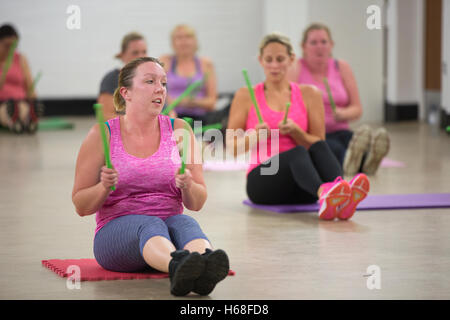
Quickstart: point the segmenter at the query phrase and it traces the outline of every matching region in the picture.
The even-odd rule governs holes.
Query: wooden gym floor
[[[241,204],[245,197],[245,171],[229,172],[204,172],[209,194],[205,207],[198,213],[187,212],[196,217],[215,247],[226,250],[236,275],[221,281],[209,297],[188,296],[195,299],[450,299],[450,209],[361,211],[349,222],[319,222],[315,213],[278,214],[252,209]],[[92,247],[95,225],[94,215],[82,218],[76,214],[71,199],[75,161],[79,147],[88,130],[95,122],[94,117],[73,117],[67,119],[75,123],[75,130],[42,131],[33,136],[0,132],[0,299],[178,299],[169,293],[169,279],[81,282],[81,289],[68,289],[65,280],[41,266],[41,260],[56,258],[64,259],[93,258]],[[406,168],[382,168],[371,180],[371,194],[436,193],[450,192],[450,136],[423,123],[407,122],[386,125],[391,135],[391,149],[388,158],[406,163]],[[372,265],[379,266],[381,289],[368,290],[367,268]]]

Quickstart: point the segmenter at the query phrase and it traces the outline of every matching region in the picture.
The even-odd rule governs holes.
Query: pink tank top
[[[119,179],[115,191],[111,192],[103,205],[96,214],[96,220],[97,224],[96,233],[108,222],[121,216],[130,214],[155,216],[164,219],[183,212],[181,190],[175,186],[175,172],[180,167],[181,161],[173,134],[170,118],[159,114],[160,138],[160,144],[158,150],[152,155],[146,158],[139,158],[129,154],[125,150],[122,142],[120,124],[120,118],[117,117],[108,121],[110,128],[110,152],[112,165],[118,172]]]
[[[247,174],[260,164],[276,154],[287,151],[297,146],[294,140],[288,135],[279,134],[279,139],[278,148],[272,146],[276,146],[276,141],[272,141],[272,136],[267,139],[266,150],[260,150],[259,143],[251,150],[251,161],[247,171]],[[297,83],[292,82],[290,83],[291,91],[291,105],[289,109],[288,117],[298,124],[304,131],[308,131],[308,118],[307,111],[304,104],[300,88]],[[260,83],[255,86],[255,96],[258,103],[263,121],[269,125],[271,129],[278,129],[278,123],[284,119],[285,111],[275,111],[268,106],[265,98],[264,83]],[[246,124],[246,130],[254,128],[259,121],[254,107],[252,106],[249,111]]]
[[[299,59],[299,64],[301,64],[301,72],[297,83],[313,85],[321,90],[325,109],[325,118],[326,132],[329,133],[344,130],[349,130],[349,125],[347,121],[343,122],[337,122],[334,118],[328,94],[323,81],[318,82],[313,78],[309,69],[303,58]],[[347,107],[350,103],[348,93],[344,85],[335,59],[330,58],[328,62],[328,72],[327,77],[331,92],[337,108]]]
[[[12,59],[11,65],[6,75],[5,81],[0,91],[0,99],[2,101],[11,99],[16,100],[21,100],[26,98],[25,81],[22,69],[20,63],[20,54],[16,51],[13,56],[13,61]],[[0,77],[3,72],[3,70],[0,70]]]

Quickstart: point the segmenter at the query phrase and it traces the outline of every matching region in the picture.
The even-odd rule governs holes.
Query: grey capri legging
[[[186,244],[195,239],[204,239],[209,241],[194,218],[183,214],[179,214],[170,217],[164,220],[158,217],[142,215],[128,215],[122,216],[110,221],[96,233],[94,240],[94,255],[99,265],[108,270],[119,272],[135,272],[144,270],[150,268],[143,258],[143,249],[147,241],[154,236],[161,236],[166,238],[173,243],[176,249],[183,249]]]

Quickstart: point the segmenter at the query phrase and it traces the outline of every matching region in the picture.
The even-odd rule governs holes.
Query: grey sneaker
[[[349,143],[345,156],[343,165],[344,175],[349,175],[353,176],[358,172],[361,166],[363,156],[369,149],[370,144],[371,140],[371,128],[367,125],[362,125],[355,131],[351,140]]]
[[[374,131],[370,147],[369,152],[363,164],[362,171],[368,175],[374,175],[378,169],[382,160],[387,154],[389,152],[390,144],[390,140],[389,135],[385,128],[379,128]]]

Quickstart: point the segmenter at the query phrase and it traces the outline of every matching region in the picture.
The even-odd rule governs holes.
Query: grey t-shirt
[[[120,70],[118,69],[114,69],[106,74],[103,78],[100,85],[100,94],[104,93],[108,93],[112,95],[114,94],[114,92],[118,85],[118,82]]]

